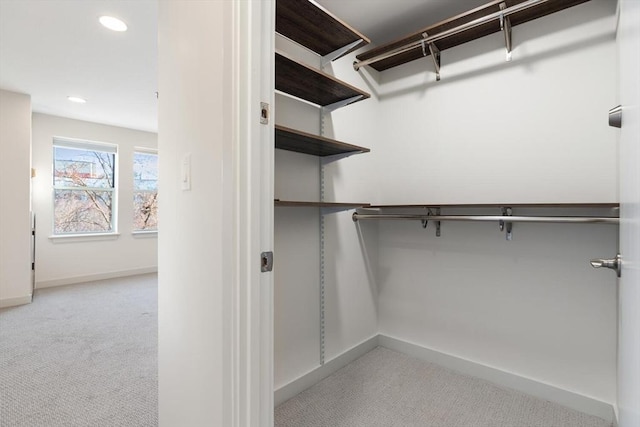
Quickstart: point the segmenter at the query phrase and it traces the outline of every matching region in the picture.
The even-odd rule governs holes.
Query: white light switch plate
[[[188,153],[183,156],[181,171],[181,189],[185,191],[191,190],[191,155],[192,154]]]

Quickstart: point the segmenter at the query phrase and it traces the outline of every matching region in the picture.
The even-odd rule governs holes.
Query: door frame
[[[619,280],[618,301],[618,360],[616,413],[620,427],[640,426],[640,336],[640,315],[638,311],[640,307],[640,174],[637,169],[640,162],[640,81],[638,76],[640,71],[640,57],[637,52],[640,45],[640,3],[636,0],[620,0],[618,4],[618,22],[617,35],[619,79],[619,101],[622,106],[622,123],[619,140],[620,158],[619,170],[620,204],[620,253],[622,257],[622,274]]]
[[[275,0],[245,1],[234,1],[234,37],[233,46],[235,103],[232,107],[236,122],[237,141],[236,148],[236,226],[237,268],[234,275],[232,334],[233,397],[232,402],[232,426],[273,426],[273,272],[261,272],[261,252],[273,251],[274,169],[274,131],[273,118],[269,116],[267,124],[261,123],[262,103],[268,103],[272,112],[274,101],[274,76]]]

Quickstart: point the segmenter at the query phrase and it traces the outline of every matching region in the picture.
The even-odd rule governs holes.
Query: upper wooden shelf
[[[355,99],[351,102],[356,102],[370,97],[370,94],[339,80],[332,76],[300,62],[280,52],[276,52],[275,59],[275,87],[276,89],[321,106],[326,106],[351,99],[359,96],[359,99]]]
[[[340,154],[355,153],[363,153],[371,151],[367,148],[349,144],[328,138],[277,125],[275,125],[275,148],[323,157]]]
[[[363,61],[391,51],[412,42],[423,40],[423,33],[433,36],[443,32],[483,17],[500,11],[500,4],[505,3],[509,7],[525,2],[527,0],[494,0],[487,4],[433,25],[429,26],[400,39],[367,51],[357,56],[358,60]],[[509,16],[512,27],[585,2],[590,0],[548,0],[548,1],[510,15]],[[462,32],[447,37],[434,43],[437,48],[442,51],[497,32],[501,31],[499,20],[493,20]],[[418,59],[430,54],[428,49],[423,52],[422,46],[419,45],[412,49],[383,60],[370,64],[375,70],[382,71]]]
[[[275,198],[274,205],[278,207],[306,207],[323,208],[346,209],[352,209],[366,207],[371,206],[367,203],[347,203],[325,202],[318,202],[296,201],[283,201]]]
[[[618,208],[620,203],[523,203],[504,203],[502,204],[417,204],[395,205],[371,205],[370,208],[453,208],[500,208],[504,207],[519,208]]]
[[[340,54],[335,59],[369,43],[369,39],[316,3],[305,0],[276,0],[276,32],[304,46],[320,55],[325,56],[360,40],[361,42]]]

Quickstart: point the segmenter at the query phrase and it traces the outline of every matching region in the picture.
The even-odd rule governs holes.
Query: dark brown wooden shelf
[[[363,61],[388,52],[412,42],[423,40],[422,34],[426,32],[429,36],[433,36],[444,31],[454,28],[493,13],[501,11],[499,5],[504,2],[508,8],[527,0],[494,0],[482,6],[446,20],[422,29],[405,37],[370,50],[357,56],[358,60]],[[550,0],[543,3],[510,15],[509,17],[512,27],[559,11],[585,2],[590,0]],[[441,51],[457,46],[493,33],[501,31],[500,24],[497,19],[435,42],[436,47]],[[422,48],[420,45],[408,51],[380,61],[370,64],[375,70],[382,71],[424,57]],[[429,55],[428,48],[425,53]]]
[[[365,207],[369,207],[371,205],[367,203],[345,203],[323,202],[292,201],[284,201],[277,199],[273,202],[276,207],[308,207],[325,208],[348,209],[352,209]]]
[[[339,80],[332,76],[295,60],[282,53],[276,52],[275,59],[275,88],[281,91],[321,106],[325,106],[360,96],[360,99],[354,100],[356,102],[370,97],[370,94]]]
[[[323,56],[361,40],[363,41],[347,51],[343,52],[341,56],[369,43],[369,39],[359,32],[320,6],[307,0],[276,0],[276,21],[275,26],[276,32],[294,41]]]
[[[275,125],[275,148],[302,153],[322,157],[340,154],[355,153],[365,153],[371,151],[367,148],[349,144],[328,138],[277,125]]]
[[[619,208],[619,203],[533,203],[529,204],[515,203],[504,203],[502,204],[417,204],[395,205],[372,205],[368,207],[373,208],[433,208],[500,208],[504,207],[519,208],[613,208]]]

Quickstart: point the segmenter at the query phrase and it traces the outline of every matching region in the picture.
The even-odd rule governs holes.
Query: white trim
[[[17,306],[32,303],[32,294],[23,296],[0,299],[0,308],[4,308]]]
[[[261,273],[258,267],[261,252],[273,250],[273,119],[267,126],[260,124],[261,102],[273,103],[273,50],[275,1],[261,2],[233,2],[233,36],[231,54],[232,71],[231,76],[233,139],[233,157],[231,163],[234,167],[234,212],[229,221],[234,227],[234,272],[232,294],[228,305],[231,309],[230,344],[231,367],[230,406],[231,418],[225,425],[232,427],[272,427],[273,421],[273,273]]]
[[[159,267],[155,266],[117,271],[86,275],[40,281],[36,281],[36,289],[39,289],[66,285],[96,281],[122,277],[132,276],[144,274],[157,273]]]
[[[255,196],[256,203],[259,207],[258,218],[260,226],[259,251],[274,251],[274,175],[275,150],[274,131],[275,117],[272,113],[268,125],[260,124],[256,118],[261,116],[261,103],[266,102],[272,107],[270,111],[274,111],[275,99],[274,49],[275,45],[275,1],[252,3],[260,3],[260,7],[253,15],[254,21],[252,25],[255,29],[252,33],[252,60],[260,65],[260,73],[250,72],[257,86],[251,99],[251,120],[258,129],[253,137],[255,162],[260,165],[260,173],[256,175]],[[274,273],[260,273],[260,287],[262,291],[260,301],[260,347],[261,355],[259,396],[260,400],[259,426],[274,426],[274,333],[273,329],[274,319]]]
[[[118,144],[103,142],[89,140],[78,138],[72,138],[53,136],[53,146],[56,147],[87,151],[98,151],[112,154],[116,154],[118,150]]]
[[[78,233],[70,234],[63,234],[51,235],[47,237],[55,243],[63,243],[84,242],[89,241],[112,240],[116,240],[121,234],[117,232],[108,232],[106,233],[96,233],[76,234]]]
[[[150,237],[157,237],[158,233],[157,229],[153,230],[135,230],[131,233],[135,238]]]
[[[134,153],[153,154],[158,155],[158,150],[157,148],[153,148],[145,147],[134,146],[133,149]]]
[[[383,335],[378,335],[378,344],[383,347],[400,352],[419,359],[434,363],[452,370],[486,380],[498,385],[523,392],[529,395],[556,403],[587,414],[599,417],[611,423],[615,417],[612,404],[600,401],[596,399],[511,373],[427,348],[419,345]]]
[[[374,336],[357,345],[334,358],[324,364],[281,387],[274,392],[274,402],[276,406],[282,403],[314,385],[365,354],[372,350],[378,346],[378,336]]]

